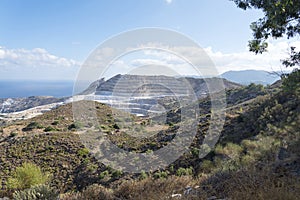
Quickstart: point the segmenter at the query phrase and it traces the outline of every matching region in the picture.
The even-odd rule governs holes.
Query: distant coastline
[[[45,96],[64,97],[71,96],[73,92],[73,88],[74,82],[71,80],[61,80],[59,81],[51,80],[0,80],[0,98],[14,98],[18,97],[41,96]]]
[[[74,80],[0,80],[0,98],[14,98],[21,97],[38,96],[42,96],[65,97],[72,96],[73,92]],[[227,71],[219,76],[228,80],[239,84],[246,85],[253,83],[266,85],[271,84],[280,79],[280,77],[276,74],[261,70],[242,70],[238,71]],[[79,82],[77,80],[76,93],[79,93],[85,90],[91,83],[91,81],[87,81]],[[191,76],[189,77],[200,78],[202,77],[198,77]],[[277,73],[280,74],[280,72]]]

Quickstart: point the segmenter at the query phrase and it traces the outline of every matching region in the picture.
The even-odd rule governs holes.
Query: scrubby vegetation
[[[49,175],[48,174],[44,174],[39,167],[33,164],[29,163],[23,163],[22,166],[16,168],[14,172],[12,173],[12,177],[8,178],[7,183],[7,187],[11,189],[18,189],[22,190],[23,189],[27,189],[35,185],[41,184],[45,184],[49,179]]]
[[[48,186],[46,185],[37,185],[22,191],[17,191],[13,194],[13,198],[16,200],[58,200],[60,195]]]
[[[120,111],[112,111],[107,105],[96,103],[95,106],[99,122],[98,126],[73,121],[71,105],[65,105],[32,119],[20,121],[1,127],[2,134],[8,137],[0,142],[0,166],[1,188],[0,196],[8,196],[16,199],[37,198],[29,195],[50,195],[55,198],[56,193],[60,193],[60,199],[169,199],[174,195],[182,199],[203,199],[214,198],[247,199],[297,199],[300,195],[299,189],[300,165],[300,144],[299,139],[300,121],[299,70],[283,79],[282,87],[274,86],[265,87],[253,84],[226,92],[228,102],[225,125],[218,143],[213,150],[204,158],[199,158],[200,145],[207,131],[210,121],[210,104],[209,99],[202,99],[197,102],[201,110],[197,133],[188,151],[166,168],[150,172],[141,171],[137,174],[130,174],[104,165],[94,157],[91,150],[87,149],[79,140],[83,130],[91,131],[96,130],[106,135],[109,140],[119,147],[127,151],[140,152],[150,154],[167,144],[175,137],[175,133],[179,130],[180,108],[176,107],[168,112],[166,125],[159,124],[151,119],[143,119],[125,114]],[[158,134],[145,138],[133,137],[142,134],[151,133],[158,130]]]

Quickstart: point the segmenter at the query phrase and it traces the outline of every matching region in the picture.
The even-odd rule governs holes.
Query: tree
[[[296,94],[299,98],[300,96],[300,70],[296,69],[298,70],[295,70],[291,73],[283,77],[283,87],[284,91],[288,92],[289,93]]]
[[[264,17],[259,19],[251,24],[250,27],[252,30],[254,39],[249,41],[249,50],[256,53],[256,54],[265,52],[269,44],[265,41],[269,38],[273,38],[277,39],[285,36],[289,39],[300,35],[300,0],[230,0],[235,2],[238,7],[245,10],[250,9],[259,9],[263,11]],[[296,51],[296,47],[291,47],[290,52],[290,57],[282,62],[286,67],[292,67],[300,65],[300,52]]]

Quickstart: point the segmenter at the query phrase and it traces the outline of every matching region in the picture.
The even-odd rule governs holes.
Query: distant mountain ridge
[[[278,80],[280,79],[280,77],[274,73],[265,71],[263,70],[244,70],[240,71],[228,71],[220,75],[222,77],[230,81],[245,85],[252,83],[265,85],[272,84]]]

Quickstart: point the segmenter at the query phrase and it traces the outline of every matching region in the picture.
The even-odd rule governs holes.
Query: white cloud
[[[230,70],[239,70],[252,69],[269,71],[286,70],[284,66],[281,65],[281,60],[288,57],[288,51],[290,46],[295,46],[300,48],[300,41],[290,41],[289,44],[287,40],[279,40],[277,41],[270,41],[269,44],[268,52],[256,55],[246,49],[240,52],[230,53],[225,53],[214,50],[210,47],[208,47],[203,50],[196,47],[187,47],[183,46],[173,47],[168,47],[157,44],[158,45],[146,45],[144,50],[141,51],[144,53],[130,53],[126,59],[126,56],[119,59],[123,60],[122,65],[118,64],[114,64],[111,71],[123,73],[133,73],[140,67],[153,65],[153,70],[159,70],[154,73],[159,73],[164,74],[165,68],[159,68],[156,66],[164,66],[181,75],[199,75],[199,72],[188,62],[181,57],[183,55],[192,63],[198,66],[203,76],[220,74]],[[209,58],[212,60],[215,67],[209,62]],[[171,52],[164,51],[162,50],[167,48]],[[155,49],[149,49],[149,46],[151,46]],[[173,54],[172,51],[177,53]]]
[[[254,53],[250,52],[246,49],[242,52],[232,53],[225,53],[214,51],[209,47],[204,49],[211,58],[215,64],[215,65],[220,73],[231,70],[240,70],[251,69],[271,71],[275,71],[283,69],[285,70],[280,61],[288,57],[289,47],[294,46],[300,48],[300,41],[294,41],[289,43],[284,40],[279,41],[273,41],[269,42],[268,52],[262,53],[264,54],[259,54],[255,55]]]
[[[164,1],[168,4],[171,4],[172,2],[172,0],[166,0]]]
[[[188,62],[181,57],[183,55],[190,61],[201,67],[201,71],[202,75],[220,74],[226,71],[233,70],[240,70],[251,69],[271,71],[285,70],[280,61],[288,56],[289,47],[295,46],[300,50],[300,41],[295,41],[279,40],[269,42],[268,52],[262,54],[256,55],[246,49],[240,52],[228,53],[217,51],[210,47],[205,48],[202,51],[195,47],[176,46],[171,47],[167,47],[160,44],[153,45],[158,49],[149,49],[152,45],[146,45],[144,51],[142,46],[140,51],[129,54],[114,61],[111,66],[109,66],[105,73],[106,78],[119,73],[126,73],[130,72],[134,73],[139,67],[143,66],[152,65],[154,70],[158,73],[164,74],[164,66],[180,75],[198,75],[199,72]],[[72,59],[69,59],[51,54],[44,49],[36,48],[31,50],[25,49],[10,49],[0,46],[0,79],[75,79],[80,63]],[[99,68],[104,58],[109,60],[114,49],[105,49],[100,52],[96,52],[95,58],[89,64],[96,69],[91,69],[96,79],[98,76]],[[213,71],[211,66],[207,60],[206,53],[213,62],[218,72]],[[170,51],[163,51],[167,49]],[[161,68],[156,66],[162,66]],[[88,78],[91,74],[90,72]]]
[[[79,68],[80,63],[74,60],[61,57],[51,54],[44,49],[40,48],[36,48],[31,50],[25,49],[11,49],[3,47],[0,47],[0,78],[11,79],[70,79],[75,77],[75,72]]]

